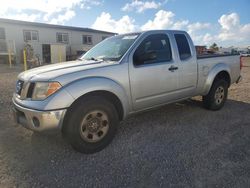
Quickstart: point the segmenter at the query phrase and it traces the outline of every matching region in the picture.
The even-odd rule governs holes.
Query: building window
[[[57,33],[57,42],[60,43],[68,43],[69,39],[69,37],[68,33]]]
[[[83,39],[82,37],[83,41],[83,44],[90,44],[91,46],[92,42],[92,36],[88,35],[83,35]]]
[[[0,39],[5,39],[5,29],[4,28],[0,28]]]
[[[24,30],[24,41],[38,41],[38,31],[28,30]]]

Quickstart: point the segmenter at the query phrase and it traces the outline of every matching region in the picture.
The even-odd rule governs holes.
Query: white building
[[[233,52],[233,51],[236,52],[243,53],[247,53],[249,50],[250,49],[248,45],[248,47],[238,47],[230,46],[232,47],[223,48],[225,47],[220,47],[219,49],[219,53],[225,53],[223,54],[228,53],[229,54]]]
[[[233,51],[231,50],[235,50],[238,49],[232,46],[230,47],[220,47],[219,49],[219,53],[226,54],[226,53],[229,54]]]
[[[108,37],[115,35],[114,33],[87,28],[73,27],[69,26],[55,25],[40,23],[21,21],[0,18],[0,58],[4,56],[8,56],[8,50],[15,57],[17,62],[22,62],[22,56],[25,45],[30,44],[34,51],[34,55],[38,56],[42,63],[52,63],[60,61],[59,60],[58,56],[62,56],[60,60],[66,60],[73,59],[85,52],[98,43]]]

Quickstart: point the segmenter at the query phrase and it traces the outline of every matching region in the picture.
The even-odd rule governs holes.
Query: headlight
[[[34,90],[32,95],[32,99],[35,100],[42,100],[46,98],[54,93],[61,88],[61,87],[60,83],[56,82],[36,82],[35,85]]]

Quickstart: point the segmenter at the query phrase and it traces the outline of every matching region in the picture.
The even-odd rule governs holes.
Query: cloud
[[[240,18],[238,14],[236,13],[233,13],[229,14],[225,14],[221,16],[218,20],[218,24],[204,23],[197,23],[188,25],[187,30],[195,42],[195,43],[208,45],[214,42],[230,46],[231,45],[240,45],[238,44],[249,45],[250,43],[250,23],[244,24],[242,25],[240,22]]]
[[[195,43],[202,44],[207,44],[211,42],[214,38],[212,35],[203,31],[208,31],[212,28],[212,24],[210,23],[206,23],[198,22],[192,23],[191,24],[189,20],[177,20],[175,19],[175,15],[173,12],[164,10],[159,10],[155,15],[153,19],[152,20],[148,20],[145,24],[141,26],[141,30],[162,29],[169,29],[184,30],[188,32],[191,36]]]
[[[0,11],[0,17],[7,18],[11,18],[20,20],[39,21],[43,21],[47,22],[60,23],[62,24],[70,18],[70,19],[74,17],[75,15],[73,12],[75,8],[79,7],[83,9],[89,9],[93,6],[97,6],[101,4],[102,1],[96,0],[90,1],[92,0],[60,0],[59,2],[54,0],[35,0],[37,1],[31,0],[13,0],[11,1],[5,1],[1,2]],[[19,15],[23,15],[21,16],[19,18]],[[28,19],[28,18],[32,18],[33,19]],[[29,12],[30,14],[26,13]]]
[[[247,39],[250,40],[250,23],[243,25],[240,24],[240,19],[238,14],[236,13],[232,13],[227,15],[226,14],[222,15],[218,21],[219,25],[220,23],[221,28],[220,32],[218,36],[218,40],[223,41],[243,41]]]
[[[120,33],[123,33],[143,30],[156,29],[171,29],[186,30],[191,36],[196,44],[210,44],[214,42],[229,45],[236,44],[241,44],[250,45],[250,23],[241,24],[240,17],[236,12],[221,15],[218,19],[217,23],[192,22],[187,19],[177,19],[173,12],[165,10],[158,10],[155,15],[144,23],[137,25],[135,19],[127,15],[124,15],[119,18],[113,19],[110,13],[104,12],[97,17],[92,27],[97,29]],[[1,2],[0,11],[0,17],[14,19],[29,21],[39,21],[56,24],[63,24],[76,16],[76,9],[90,9],[95,6],[101,6],[104,2],[104,0],[60,0],[60,2],[53,0],[36,0],[35,2],[32,0],[13,0],[11,1],[5,1]],[[168,1],[145,0],[147,1],[139,0],[131,0],[121,9],[124,11],[134,11],[141,13],[150,9],[158,9]]]
[[[189,33],[196,33],[194,32],[198,31],[209,28],[211,25],[210,23],[203,23],[197,22],[195,23],[189,24],[187,27]]]
[[[52,19],[50,22],[52,24],[64,24],[64,22],[69,20],[75,16],[76,15],[74,11],[72,10],[68,10],[63,14],[61,14],[57,16],[58,17]]]
[[[103,4],[103,1],[95,0],[82,0],[80,6],[81,9],[85,9],[89,10],[90,9],[94,6],[98,6]]]
[[[173,21],[174,13],[170,11],[160,10],[155,14],[155,18],[153,20],[149,20],[142,26],[141,27],[142,30],[159,29],[169,29],[172,25],[173,27]]]
[[[202,40],[204,44],[210,44],[216,41],[216,37],[212,36],[210,33],[206,33],[203,37],[202,35]]]
[[[168,11],[160,10],[155,14],[155,18],[152,20],[147,21],[145,24],[139,27],[139,26],[135,24],[135,20],[130,17],[127,15],[124,16],[119,19],[116,20],[111,17],[110,13],[102,12],[100,16],[98,16],[91,28],[98,29],[113,32],[119,33],[123,33],[136,31],[154,29],[167,29],[173,26],[173,19],[174,15],[172,12]],[[178,22],[176,26],[177,28],[177,25],[183,25],[187,24],[185,20],[184,22]]]
[[[134,10],[139,13],[141,13],[148,9],[158,9],[160,7],[162,3],[158,2],[157,4],[155,1],[145,1],[137,0],[133,0],[129,3],[125,4],[124,8],[123,6],[122,9],[124,11],[134,11]]]
[[[39,14],[29,14],[23,13],[20,13],[16,14],[7,14],[4,16],[5,18],[18,20],[29,21],[33,22],[40,18],[42,16]]]
[[[171,29],[184,30],[188,32],[191,36],[195,44],[204,45],[209,45],[215,42],[220,45],[223,44],[230,45],[239,43],[239,40],[245,44],[250,44],[250,23],[244,25],[240,24],[240,16],[236,13],[222,15],[218,20],[218,23],[198,22],[191,22],[188,20],[176,20],[174,12],[163,10],[159,10],[152,19],[150,19],[141,25],[136,25],[136,21],[132,18],[127,15],[124,16],[119,19],[113,19],[110,13],[103,12],[100,16],[98,16],[92,27],[96,29],[104,30],[113,32],[122,33],[137,31],[145,30],[158,29]]]
[[[195,22],[196,23],[192,23],[188,24],[185,30],[187,31],[193,40],[195,44],[204,45],[204,44],[206,45],[212,42],[213,38],[211,35],[211,34],[208,33],[209,29],[211,29],[211,23],[207,23]]]
[[[134,24],[135,20],[126,15],[121,18],[122,19],[117,20],[113,19],[109,13],[102,12],[100,16],[99,15],[92,26],[92,28],[97,29],[114,32],[121,33],[131,32],[136,30],[136,25]]]
[[[174,23],[171,29],[182,30],[183,28],[187,28],[186,27],[189,23],[189,21],[187,20],[181,20],[183,21],[178,21],[174,22]]]
[[[228,15],[222,15],[218,21],[222,28],[222,29],[226,30],[230,30],[235,28],[234,27],[239,25],[240,24],[240,20],[238,14],[234,13],[232,13]]]
[[[42,0],[36,0],[34,4],[34,1],[32,0],[21,0],[23,1],[17,0],[13,0],[11,1],[5,1],[1,2],[1,7],[0,9],[2,14],[8,12],[8,11],[13,12],[32,11],[37,11],[45,14],[49,14],[50,15],[61,11],[67,9],[71,9],[75,6],[80,4],[81,2],[81,0],[60,0],[60,3],[56,1],[52,0],[46,0],[48,1]]]

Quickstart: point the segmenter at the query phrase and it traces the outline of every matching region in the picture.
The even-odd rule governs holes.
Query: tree
[[[230,53],[235,55],[240,53],[235,49],[232,49],[231,51],[232,52]]]
[[[210,47],[210,49],[214,51],[218,51],[219,49],[219,48],[216,43],[213,43]]]

